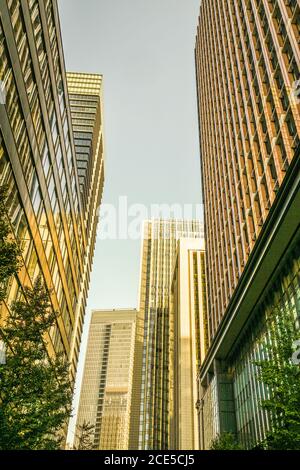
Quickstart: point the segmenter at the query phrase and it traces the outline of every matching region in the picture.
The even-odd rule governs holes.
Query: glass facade
[[[209,450],[214,439],[216,438],[220,431],[219,422],[218,390],[216,377],[212,377],[209,384],[203,394],[200,390],[199,395],[201,398],[197,406],[199,418],[199,428],[200,444],[199,448],[202,450]]]
[[[268,392],[263,385],[257,378],[257,368],[254,363],[264,359],[264,343],[270,343],[270,336],[266,326],[266,319],[287,316],[291,317],[296,323],[300,318],[300,241],[287,258],[276,280],[271,287],[268,294],[254,313],[252,321],[240,341],[240,345],[236,348],[229,361],[229,367],[233,376],[234,395],[238,437],[244,446],[249,448],[264,438],[266,432],[269,428],[269,418],[266,412],[262,410],[259,405],[263,399],[268,398]]]
[[[93,311],[91,320],[82,386],[81,391],[77,422],[78,426],[85,421],[95,425],[93,446],[94,450],[128,450],[130,415],[134,350],[136,311],[114,310],[112,311]],[[75,447],[77,443],[75,439]]]
[[[94,74],[74,73],[67,72],[67,79],[74,136],[77,164],[81,195],[84,207],[87,208],[89,204],[90,191],[93,186],[92,181],[95,173],[100,175],[100,180],[104,178],[103,144],[102,127],[102,76]],[[103,187],[103,180],[100,185]],[[99,197],[101,197],[101,191]]]
[[[131,431],[130,448],[135,449],[168,449],[170,442],[170,398],[169,394],[170,382],[170,292],[174,266],[176,258],[178,240],[183,237],[194,238],[200,238],[203,234],[202,224],[197,221],[168,220],[145,221],[142,254],[140,288],[140,306],[137,324],[136,353],[134,370],[136,375],[133,387],[133,398],[131,422]]]
[[[83,238],[85,242],[85,254],[81,287],[83,300],[76,325],[71,351],[71,358],[75,358],[79,350],[75,340],[81,337],[87,296],[93,260],[99,216],[99,211],[104,185],[104,153],[103,120],[102,75],[95,74],[75,73],[67,72],[67,86],[69,94],[70,106],[73,130],[77,169],[83,214]]]
[[[70,109],[60,30],[57,2],[53,0],[23,2],[19,0],[1,0],[0,35],[0,79],[6,93],[6,102],[0,105],[0,185],[8,185],[9,191],[7,213],[12,229],[13,236],[20,240],[24,265],[18,275],[10,283],[6,301],[0,307],[8,315],[11,301],[22,295],[22,285],[31,286],[40,274],[49,292],[53,308],[61,314],[49,333],[49,348],[52,353],[63,352],[72,362],[71,372],[74,378],[77,363],[81,331],[77,326],[83,319],[86,295],[82,283],[85,270],[84,266],[89,242],[84,229],[84,212],[81,199]],[[92,185],[100,184],[95,180]],[[96,218],[91,224],[96,224]]]
[[[276,321],[281,318],[289,318],[295,323],[295,329],[299,328],[300,320],[300,240],[298,231],[296,237],[286,251],[279,264],[262,297],[258,299],[257,305],[251,313],[249,320],[240,333],[227,358],[222,360],[214,359],[214,370],[208,374],[205,381],[199,382],[199,399],[198,407],[200,423],[200,449],[209,449],[214,438],[223,431],[236,433],[239,441],[243,447],[250,449],[263,440],[270,429],[270,416],[267,411],[262,409],[261,402],[269,398],[269,389],[258,379],[259,370],[256,363],[266,359],[266,346],[271,348],[274,343],[274,336],[268,324],[271,320],[275,329],[275,334],[280,334],[278,327],[276,332]]]

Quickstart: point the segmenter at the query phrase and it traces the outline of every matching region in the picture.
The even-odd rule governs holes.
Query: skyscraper
[[[81,392],[77,421],[77,425],[81,425],[86,421],[95,426],[93,444],[93,448],[103,450],[128,450],[132,382],[135,336],[136,310],[114,310],[104,311],[100,310],[92,312]],[[75,439],[75,446],[78,446],[78,439]]]
[[[98,180],[98,186],[102,188],[104,175],[103,170],[104,165],[103,158],[103,129],[102,114],[103,116],[102,85],[103,79],[102,75],[79,73],[73,73],[67,72],[67,82],[69,94],[76,155],[80,189],[82,199],[86,212],[92,212],[90,207],[91,201],[98,200],[101,196],[101,191],[96,199],[92,197],[97,188],[93,182],[96,175]],[[87,223],[87,233],[90,228],[90,221],[88,218]]]
[[[51,301],[54,309],[61,314],[50,333],[49,349],[51,353],[62,352],[72,361],[71,375],[75,376],[82,324],[87,292],[87,285],[84,280],[89,274],[97,219],[94,214],[94,202],[84,207],[78,175],[78,161],[76,155],[57,4],[55,0],[38,1],[0,0],[0,77],[3,100],[0,105],[1,132],[0,137],[0,184],[6,184],[9,188],[7,211],[13,233],[21,242],[24,265],[16,278],[10,284],[7,299],[1,307],[5,314],[9,313],[10,304],[20,293],[23,285],[31,286],[40,274],[51,294]],[[100,171],[91,182],[90,192],[95,191],[95,199],[98,205],[98,189],[103,183]],[[99,126],[95,125],[93,129],[95,143],[99,141]],[[85,207],[90,209],[88,224]],[[96,155],[96,148],[91,152]]]
[[[203,191],[205,208],[205,229],[207,253],[207,273],[209,314],[208,327],[210,348],[200,373],[203,396],[201,404],[203,420],[209,419],[208,407],[218,419],[211,427],[206,421],[203,428],[212,435],[223,430],[236,431],[243,444],[249,446],[263,438],[269,425],[268,417],[260,409],[258,405],[264,394],[257,380],[257,371],[251,365],[254,358],[260,359],[262,342],[266,336],[266,319],[269,311],[277,311],[279,315],[290,315],[296,319],[299,314],[299,216],[299,148],[300,127],[299,86],[300,73],[299,26],[300,5],[297,0],[286,1],[240,0],[202,0],[196,44],[196,64]],[[202,442],[209,442],[202,435]]]
[[[174,336],[173,359],[171,363],[173,380],[171,382],[170,387],[173,392],[173,409],[171,413],[172,422],[170,427],[171,437],[171,448],[178,450],[199,450],[199,420],[197,405],[199,399],[198,392],[198,376],[199,368],[205,357],[207,348],[207,318],[204,247],[204,239],[181,239],[178,243],[178,249],[172,284],[171,316],[173,325]]]
[[[145,222],[143,232],[143,243],[142,248],[139,309],[137,327],[134,371],[135,377],[133,387],[130,438],[130,449],[168,449],[170,445],[170,417],[172,394],[170,388],[170,384],[172,369],[170,362],[172,354],[173,333],[170,318],[170,299],[172,278],[177,250],[177,243],[180,238],[200,238],[203,233],[202,224],[197,221],[169,220],[154,220]]]
[[[81,336],[92,265],[99,217],[99,211],[104,185],[104,147],[103,124],[103,104],[102,89],[103,77],[97,74],[67,73],[67,83],[69,95],[77,165],[81,200],[84,217],[83,221],[86,240],[82,282],[81,287],[82,298],[81,307],[75,326],[71,351],[71,360],[78,359],[78,348]]]

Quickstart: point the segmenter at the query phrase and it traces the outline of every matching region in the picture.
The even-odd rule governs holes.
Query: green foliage
[[[217,436],[213,441],[211,446],[211,450],[243,450],[243,447],[239,444],[237,439],[235,435],[232,433],[224,432]]]
[[[20,259],[21,252],[18,243],[14,241],[10,235],[10,228],[6,214],[7,188],[6,186],[0,186],[0,302],[4,300],[6,295],[7,284],[11,276],[17,273],[21,266],[21,257]]]
[[[69,378],[69,368],[67,363],[61,355],[50,358],[47,353],[45,341],[45,334],[56,321],[57,315],[52,309],[49,298],[49,294],[39,278],[32,289],[24,288],[24,298],[14,302],[11,307],[11,311],[2,328],[2,337],[6,345],[6,364],[0,365],[0,450],[30,449],[34,450],[43,449],[59,449],[62,441],[62,428],[71,414],[72,388]]]
[[[267,434],[266,438],[260,445],[261,448],[269,450],[300,450],[300,366],[293,363],[292,359],[294,352],[293,345],[295,341],[300,339],[300,333],[299,329],[295,327],[294,319],[282,312],[281,312],[268,321],[270,336],[270,340],[265,347],[265,360],[256,363],[259,370],[259,379],[264,383],[269,394],[268,398],[261,403],[262,408],[268,412],[271,420],[271,429]]]
[[[84,421],[81,425],[77,425],[76,428],[76,438],[78,443],[76,449],[74,450],[92,450],[93,448],[95,426],[91,424],[91,423],[84,420]]]

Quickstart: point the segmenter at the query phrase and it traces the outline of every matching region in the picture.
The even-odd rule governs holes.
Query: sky
[[[195,38],[200,4],[200,0],[58,0],[66,65],[67,71],[103,74],[105,153],[105,183],[102,203],[117,205],[119,196],[126,196],[129,204],[143,204],[148,207],[152,204],[201,204],[201,186],[194,53]],[[80,381],[91,309],[137,308],[141,240],[102,240],[98,236],[95,252],[79,368],[77,391]]]

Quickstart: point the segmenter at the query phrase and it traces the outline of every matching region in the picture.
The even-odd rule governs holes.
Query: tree
[[[61,431],[71,414],[72,388],[69,378],[69,367],[63,356],[59,354],[50,358],[47,352],[47,345],[45,341],[45,335],[56,322],[58,315],[54,312],[50,303],[49,294],[43,285],[39,278],[32,289],[24,287],[24,297],[12,303],[10,312],[2,328],[2,337],[6,346],[6,363],[0,366],[0,450],[29,449],[35,450],[42,449],[59,449],[63,439]]]
[[[243,447],[239,444],[237,439],[235,435],[232,433],[226,432],[224,432],[220,434],[213,440],[210,451],[211,450],[243,450]]]
[[[259,370],[259,380],[263,382],[268,392],[268,399],[261,402],[261,407],[269,413],[271,423],[270,430],[267,434],[265,439],[258,447],[269,450],[300,450],[300,365],[291,359],[295,354],[294,345],[300,338],[300,332],[299,328],[292,317],[284,312],[273,312],[272,319],[268,320],[269,339],[268,343],[264,347],[265,357],[264,361],[256,362]]]
[[[7,186],[0,186],[0,303],[4,300],[6,295],[7,285],[10,278],[18,272],[21,266],[21,251],[19,245],[10,235],[11,231],[6,214],[7,190]]]
[[[75,450],[91,450],[93,449],[93,445],[95,426],[91,424],[91,423],[84,420],[82,424],[76,426],[76,437],[78,442],[77,446]]]

